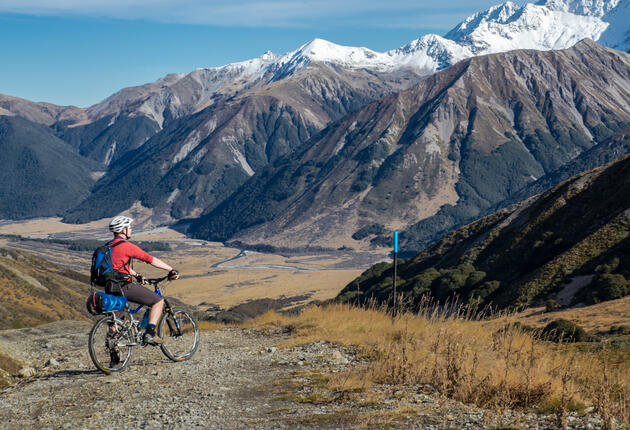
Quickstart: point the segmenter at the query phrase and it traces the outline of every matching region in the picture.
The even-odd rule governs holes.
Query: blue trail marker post
[[[398,243],[398,231],[394,231],[394,239],[393,243],[394,247],[393,256],[394,259],[393,264],[393,300],[392,315],[394,319],[396,316],[396,291],[397,265]]]

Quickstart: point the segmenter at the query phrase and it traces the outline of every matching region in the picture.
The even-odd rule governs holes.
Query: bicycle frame
[[[134,310],[127,304],[123,312],[126,312],[129,316],[132,324],[135,328],[134,335],[137,339],[133,346],[143,343],[139,343],[136,341],[140,338],[138,336],[141,331],[139,327],[141,323],[132,316],[140,311],[145,305],[139,304]],[[158,284],[169,277],[162,277],[164,278],[149,279],[147,280],[148,284],[153,285],[156,294],[164,299],[164,306],[162,314],[166,314],[171,308],[167,298],[163,296]],[[172,333],[177,333],[178,336],[182,335],[180,323],[177,319],[174,320],[176,331],[172,326],[172,320],[168,318],[167,323]],[[115,314],[115,310],[110,312],[114,319],[114,324],[120,322],[123,327],[125,326],[124,321],[118,318]]]

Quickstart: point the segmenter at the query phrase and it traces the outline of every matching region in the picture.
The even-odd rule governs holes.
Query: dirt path
[[[35,375],[21,379],[15,386],[0,390],[0,420],[3,429],[151,429],[155,428],[270,429],[335,428],[404,428],[427,429],[460,428],[478,429],[516,424],[516,428],[554,428],[555,417],[502,411],[499,422],[496,414],[423,392],[418,386],[382,388],[382,402],[377,405],[350,403],[341,399],[335,402],[307,402],[295,400],[312,394],[303,376],[309,372],[339,372],[358,363],[351,351],[326,342],[320,342],[294,348],[276,349],[277,345],[289,336],[281,331],[226,329],[202,333],[200,348],[191,360],[180,363],[169,362],[157,348],[136,348],[131,366],[122,373],[107,376],[95,371],[87,353],[87,339],[90,323],[66,321],[33,328],[0,332],[0,353],[31,365],[36,370]],[[598,419],[574,421],[574,428],[600,428]],[[282,396],[287,381],[300,396]]]
[[[169,362],[157,348],[136,348],[131,366],[122,373],[106,376],[94,371],[86,349],[89,324],[74,322],[49,324],[36,329],[5,331],[0,334],[0,347],[37,367],[44,366],[49,359],[55,359],[59,364],[40,368],[34,377],[23,380],[15,387],[6,389],[0,395],[0,421],[5,429],[41,428],[158,428],[166,425],[178,428],[272,428],[285,427],[279,422],[269,422],[269,415],[275,409],[270,403],[272,393],[264,388],[285,370],[271,365],[275,358],[268,350],[279,338],[273,335],[261,336],[234,329],[203,333],[199,350],[191,360],[180,363]]]

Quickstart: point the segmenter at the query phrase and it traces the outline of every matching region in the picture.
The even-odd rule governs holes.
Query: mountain
[[[419,302],[424,294],[428,294],[441,301],[452,300],[456,295],[461,301],[501,307],[499,308],[538,305],[552,298],[552,305],[568,306],[583,303],[587,304],[624,297],[630,293],[630,253],[629,218],[630,206],[630,155],[621,160],[576,176],[545,193],[526,200],[488,216],[446,235],[437,243],[401,264],[398,270],[398,289],[412,302]],[[366,271],[343,290],[338,298],[344,301],[357,301],[357,287],[365,299],[373,297],[380,301],[388,301],[392,292],[392,263],[380,263]]]
[[[238,95],[213,104],[196,113],[171,121],[165,128],[119,162],[111,165],[107,175],[100,180],[87,200],[66,215],[66,221],[79,222],[116,214],[138,201],[154,210],[154,222],[163,223],[186,217],[195,217],[219,204],[255,173],[271,162],[291,153],[331,122],[359,109],[369,102],[418,81],[418,76],[412,71],[389,73],[379,73],[362,70],[344,70],[325,63],[313,63],[296,72],[291,78],[273,82],[263,87],[244,90]],[[119,196],[115,202],[110,202],[109,195]]]
[[[85,116],[84,109],[79,108],[72,106],[59,106],[48,103],[36,103],[24,99],[0,94],[0,116],[20,116],[32,122],[48,125],[61,121],[67,121],[76,122],[84,120]]]
[[[54,124],[59,136],[79,148],[81,154],[109,164],[122,156],[126,151],[136,149],[171,121],[194,113],[254,88],[259,88],[291,77],[304,68],[316,63],[325,64],[345,70],[366,70],[382,73],[394,73],[411,69],[415,75],[425,76],[448,67],[464,59],[475,56],[518,49],[535,49],[544,50],[568,48],[584,38],[589,38],[619,50],[630,50],[629,34],[630,0],[549,0],[520,7],[510,2],[495,6],[471,16],[456,26],[443,37],[430,34],[417,39],[402,47],[382,53],[359,47],[347,47],[316,39],[282,56],[268,52],[258,58],[214,68],[199,69],[187,74],[169,74],[152,83],[123,89],[104,100],[86,109],[63,107],[42,103],[33,103],[7,96],[0,96],[0,115],[4,112],[22,116],[32,121],[49,125]]]
[[[3,168],[0,172],[0,218],[17,219],[41,216],[58,216],[87,197],[98,175],[102,173],[103,167],[97,162],[80,156],[66,143],[57,138],[49,128],[41,124],[31,122],[21,117],[7,116],[0,116],[0,150],[2,154]]]
[[[521,49],[551,50],[568,48],[586,37],[596,41],[603,37],[604,45],[623,50],[630,49],[627,37],[630,19],[628,0],[549,0],[520,7],[509,1],[475,14],[460,23],[443,37],[431,34],[419,38],[402,47],[381,53],[366,48],[341,46],[321,39],[315,39],[288,53],[281,55],[268,52],[260,57],[215,68],[198,69],[188,74],[170,74],[153,83],[124,89],[86,110],[89,122],[108,116],[116,115],[145,116],[154,121],[161,127],[170,120],[194,113],[225,98],[233,96],[244,90],[263,86],[288,78],[311,64],[324,63],[347,70],[365,69],[382,73],[411,68],[419,75],[425,76],[450,66],[463,59],[475,56]]]
[[[215,209],[193,222],[190,232],[199,237],[216,240],[236,239],[248,243],[268,243],[281,246],[302,246],[309,244],[323,246],[365,246],[367,239],[355,240],[364,228],[374,231],[410,228],[405,240],[406,249],[420,249],[444,231],[475,218],[537,179],[558,169],[586,150],[621,130],[630,129],[630,56],[585,40],[569,50],[557,51],[518,51],[471,58],[423,80],[415,87],[380,99],[330,126],[306,143],[301,152],[277,161],[253,177]]]
[[[498,207],[505,207],[527,198],[544,192],[552,188],[556,185],[568,179],[581,173],[612,162],[621,158],[626,154],[630,154],[630,128],[614,134],[582,153],[561,167],[554,171],[529,184],[507,200],[499,203]]]
[[[95,195],[67,215],[66,221],[78,222],[113,214],[114,208],[102,208],[105,195],[115,192],[120,197],[115,210],[139,201],[154,210],[157,222],[167,222],[211,212],[253,174],[269,163],[293,152],[328,125],[388,94],[411,87],[424,77],[471,57],[518,48],[549,49],[566,48],[586,36],[626,50],[628,0],[565,1],[551,0],[519,7],[509,2],[469,17],[444,36],[426,35],[400,48],[382,53],[359,47],[346,47],[316,39],[283,56],[269,52],[258,58],[214,68],[199,69],[187,74],[170,74],[152,83],[124,89],[89,108],[60,107],[44,103],[34,103],[8,96],[0,96],[0,115],[15,115],[49,126],[56,136],[68,143],[80,155],[104,164],[106,172],[95,188]],[[414,217],[404,216],[400,226],[407,225]]]

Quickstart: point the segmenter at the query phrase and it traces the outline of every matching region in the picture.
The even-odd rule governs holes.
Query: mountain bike
[[[143,332],[140,321],[133,317],[143,306],[143,304],[132,310],[127,303],[125,310],[107,312],[105,316],[98,320],[90,330],[88,348],[90,357],[97,368],[107,374],[124,370],[130,363],[135,346],[147,346],[143,339]],[[174,361],[182,361],[190,359],[196,351],[199,343],[199,329],[196,320],[187,310],[171,306],[168,300],[165,296],[163,311],[156,328],[157,334],[163,341],[160,347],[165,356]],[[154,286],[155,292],[163,297],[158,285],[169,277],[165,276],[161,278],[146,279],[147,283]]]

